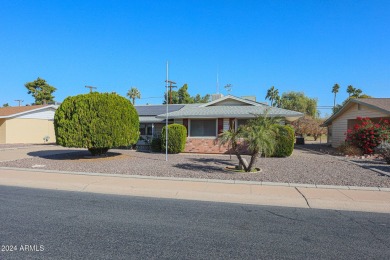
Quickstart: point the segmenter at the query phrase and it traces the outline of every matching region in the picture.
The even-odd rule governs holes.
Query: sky
[[[268,89],[273,85],[281,93],[291,91],[304,92],[308,97],[317,98],[319,106],[333,106],[332,86],[337,83],[341,86],[337,98],[337,104],[347,98],[346,87],[351,85],[374,97],[390,97],[390,1],[332,0],[285,1],[271,0],[175,0],[158,1],[146,0],[105,1],[37,0],[0,0],[0,106],[6,103],[12,106],[18,105],[17,99],[24,100],[23,105],[34,103],[33,97],[28,94],[24,84],[40,77],[56,88],[55,100],[61,102],[68,96],[89,93],[86,85],[96,87],[98,92],[115,92],[125,97],[131,86],[139,89],[142,99],[136,100],[136,104],[162,104],[165,89],[166,67],[169,62],[169,79],[176,82],[179,88],[187,82],[190,95],[219,93],[227,94],[224,85],[232,84],[231,94],[237,96],[256,96],[257,101],[264,101]],[[331,110],[321,109],[321,116],[329,115]]]

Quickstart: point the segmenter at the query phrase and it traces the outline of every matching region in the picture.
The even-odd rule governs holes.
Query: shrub
[[[178,124],[170,124],[172,125],[168,125],[168,153],[179,153],[184,151],[185,145],[186,143],[187,131],[185,126]],[[162,130],[161,139],[161,144],[162,150],[166,150],[166,127],[164,126]]]
[[[337,148],[342,154],[350,156],[358,156],[363,155],[363,150],[358,147],[354,145],[347,143],[341,145]]]
[[[274,125],[277,129],[276,144],[275,150],[272,156],[275,157],[287,157],[291,155],[293,151],[294,147],[294,142],[295,134],[294,130],[291,126],[285,125],[287,126],[279,125]]]
[[[162,150],[161,142],[161,138],[154,138],[153,140],[152,138],[151,147],[151,151],[154,152],[161,152]]]
[[[94,155],[106,153],[112,147],[128,146],[137,142],[139,135],[139,120],[137,112],[129,100],[116,94],[102,93],[92,93],[68,97],[64,101],[58,108],[55,113],[54,122],[57,144],[67,147],[73,147],[86,148]]]
[[[364,118],[358,117],[359,123],[355,125],[353,129],[349,129],[346,134],[346,142],[350,144],[354,145],[362,149],[365,154],[371,154],[374,152],[374,148],[380,144],[382,140],[387,139],[388,132],[390,128],[390,124],[389,124],[388,120],[382,120],[378,123],[375,123],[370,120],[370,118]]]

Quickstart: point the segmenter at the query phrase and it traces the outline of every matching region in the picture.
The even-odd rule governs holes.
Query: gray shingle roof
[[[166,105],[137,105],[139,106],[134,106],[137,111],[137,112],[140,117],[143,116],[155,116],[160,115],[166,113]],[[176,111],[185,106],[181,104],[172,104],[168,106],[169,110],[167,111],[171,112]]]
[[[154,116],[140,116],[139,118],[139,122],[142,123],[164,123],[165,121],[166,120],[162,118],[158,118]]]
[[[169,118],[214,118],[221,117],[228,118],[226,117],[243,118],[249,118],[264,114],[268,108],[268,115],[272,117],[280,116],[283,117],[300,117],[304,115],[299,112],[284,109],[262,105],[256,106],[217,106],[201,107],[192,105],[188,106],[186,105],[181,109],[174,112],[169,113]],[[162,118],[167,115],[164,114],[157,116],[158,118]]]

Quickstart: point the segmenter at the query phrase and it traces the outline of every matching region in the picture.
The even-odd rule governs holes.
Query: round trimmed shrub
[[[71,147],[86,148],[94,155],[98,155],[106,153],[110,148],[122,146],[129,146],[137,142],[139,135],[139,118],[137,112],[129,100],[114,93],[102,93],[94,92],[92,93],[67,97],[55,112],[54,123],[57,144],[66,147]]]
[[[187,134],[187,130],[185,126],[184,125],[176,124],[170,124],[172,125],[168,125],[168,153],[179,153],[184,151],[185,147]],[[162,130],[161,139],[161,146],[163,151],[165,151],[166,147],[166,126],[164,126]]]
[[[274,125],[278,128],[276,139],[276,145],[275,150],[273,154],[273,157],[287,157],[291,155],[293,151],[294,147],[294,142],[295,134],[294,130],[291,126],[285,125]]]

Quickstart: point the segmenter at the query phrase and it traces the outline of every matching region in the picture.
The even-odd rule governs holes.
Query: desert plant
[[[275,126],[277,130],[276,143],[275,150],[273,154],[271,155],[274,157],[287,157],[291,155],[293,151],[294,147],[294,143],[295,135],[294,129],[290,126],[286,125],[285,126],[276,124]]]
[[[184,151],[185,147],[187,134],[187,130],[185,126],[180,124],[170,124],[172,125],[168,125],[168,153],[179,153]],[[164,126],[162,130],[161,139],[161,144],[162,150],[166,150],[166,127]]]
[[[113,147],[128,146],[137,142],[139,135],[139,120],[137,112],[129,100],[114,93],[100,93],[94,92],[92,93],[68,97],[64,101],[58,108],[55,113],[54,120],[55,131],[57,144],[67,147],[73,147],[86,148],[94,155],[103,154]]]

